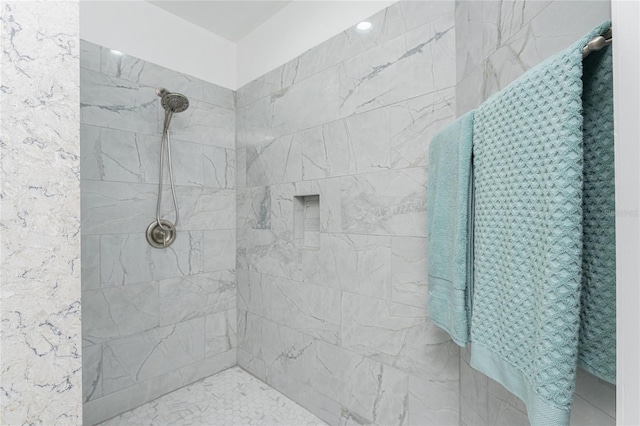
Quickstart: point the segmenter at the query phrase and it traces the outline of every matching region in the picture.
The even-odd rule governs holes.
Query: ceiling
[[[218,0],[146,0],[154,5],[163,9],[215,34],[236,43],[263,23],[290,2],[291,0],[280,1]]]

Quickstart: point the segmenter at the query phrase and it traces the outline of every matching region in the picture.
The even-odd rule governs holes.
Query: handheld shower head
[[[189,106],[189,102],[188,98],[184,95],[177,93],[170,93],[167,89],[163,88],[157,88],[156,93],[161,99],[161,103],[164,109],[173,113],[179,113],[185,111]]]

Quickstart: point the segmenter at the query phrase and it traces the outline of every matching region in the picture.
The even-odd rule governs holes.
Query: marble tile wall
[[[453,1],[402,1],[371,17],[372,31],[365,33],[350,28],[237,91],[237,202],[238,364],[331,424],[438,425],[459,425],[459,349],[445,334],[426,319],[426,154],[431,136],[455,117],[456,54]],[[306,246],[295,239],[294,218],[301,197],[314,200],[318,194],[319,240]]]
[[[0,425],[79,425],[82,420],[81,376],[80,249],[79,115],[79,17],[78,2],[3,1],[0,19],[0,44],[2,51],[0,62],[0,154],[1,158],[0,273],[0,325]]]
[[[81,45],[81,94],[82,263],[84,423],[90,425],[114,416],[182,386],[236,364],[236,306],[235,245],[236,241],[235,140],[235,101],[233,92],[186,75],[83,41]],[[145,240],[145,230],[154,218],[159,176],[159,149],[164,111],[154,90],[158,85],[186,95],[190,101],[189,109],[174,116],[171,124],[172,152],[180,212],[177,240],[169,249],[153,249]],[[163,217],[174,218],[171,196],[166,184],[163,196]]]
[[[456,1],[456,54],[457,60],[456,107],[458,116],[478,106],[481,102],[507,85],[527,70],[549,56],[565,48],[598,24],[610,18],[610,2],[601,0],[586,1],[537,0],[480,1]],[[469,367],[469,350],[463,350],[460,360],[460,404],[461,424],[466,425],[528,424],[526,408],[522,402],[496,382]],[[577,425],[615,425],[615,387],[579,369],[571,423]]]

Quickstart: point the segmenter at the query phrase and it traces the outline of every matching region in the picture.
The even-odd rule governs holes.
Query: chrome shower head
[[[177,93],[172,93],[163,88],[157,88],[156,93],[161,99],[161,103],[163,108],[167,111],[174,113],[179,113],[185,111],[189,106],[189,101],[187,97],[181,94]]]

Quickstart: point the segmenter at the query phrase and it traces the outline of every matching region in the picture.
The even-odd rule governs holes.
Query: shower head
[[[161,98],[161,102],[162,106],[166,111],[174,113],[179,113],[185,111],[189,106],[189,101],[187,97],[181,94],[177,93],[172,93],[164,88],[156,88],[156,94]]]

